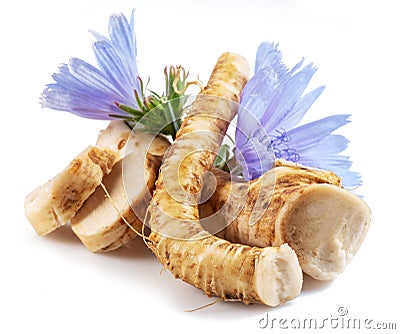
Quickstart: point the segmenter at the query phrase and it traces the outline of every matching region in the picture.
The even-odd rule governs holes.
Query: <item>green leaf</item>
[[[116,105],[121,109],[126,112],[135,117],[140,119],[143,115],[143,112],[139,110],[133,108],[122,104],[117,103]]]
[[[156,97],[156,98],[161,99],[161,96],[156,93],[155,91],[148,89],[149,92]]]
[[[116,103],[118,107],[127,113],[127,116],[116,117],[118,118],[125,119],[128,125],[132,127],[139,123],[144,131],[154,131],[158,132],[161,128],[162,133],[170,136],[174,139],[182,123],[182,117],[188,98],[182,90],[185,90],[188,73],[182,66],[170,66],[164,68],[165,90],[164,94],[159,94],[152,90],[148,89],[149,80],[145,87],[141,78],[138,78],[140,89],[134,91],[135,101],[138,107],[136,108],[122,104]]]
[[[220,169],[224,170],[224,169],[228,162],[230,155],[230,153],[231,149],[229,145],[225,144],[221,145],[219,152],[214,162],[214,166]]]
[[[139,94],[135,89],[134,93],[136,101],[138,105],[141,110],[144,110],[144,105],[140,96],[139,95]],[[143,94],[142,99],[144,96]]]

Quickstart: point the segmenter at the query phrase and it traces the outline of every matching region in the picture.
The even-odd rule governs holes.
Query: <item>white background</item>
[[[367,318],[377,321],[396,322],[399,329],[399,222],[399,117],[399,68],[398,33],[400,27],[396,1],[309,1],[305,0],[261,1],[198,1],[190,4],[186,1],[38,1],[2,1],[0,6],[1,46],[0,56],[1,104],[1,216],[0,333],[135,333],[139,331],[189,333],[223,331],[227,333],[263,333],[279,330],[259,329],[259,321],[268,311],[270,318],[316,318],[335,317],[340,306],[347,307],[350,317]],[[340,132],[352,140],[348,151],[354,162],[354,169],[362,173],[364,184],[360,191],[371,208],[373,216],[370,232],[360,251],[344,273],[332,283],[320,283],[306,277],[302,294],[296,299],[278,308],[222,302],[193,313],[183,312],[212,302],[195,288],[173,278],[169,272],[160,273],[161,266],[138,238],[131,249],[124,248],[108,254],[96,255],[86,250],[67,226],[45,238],[37,237],[24,215],[23,204],[25,195],[58,172],[89,144],[94,144],[99,130],[107,125],[103,122],[87,120],[62,112],[41,109],[38,103],[40,93],[59,64],[74,56],[93,62],[90,29],[106,33],[109,14],[122,11],[128,17],[132,7],[136,8],[136,26],[139,70],[142,77],[152,76],[152,88],[161,89],[163,82],[162,71],[165,65],[180,64],[189,69],[193,79],[198,75],[206,82],[216,60],[223,51],[242,53],[253,67],[257,47],[264,40],[279,42],[286,63],[292,67],[302,56],[319,67],[311,88],[324,83],[328,87],[307,115],[307,121],[336,113],[351,113],[353,122]]]

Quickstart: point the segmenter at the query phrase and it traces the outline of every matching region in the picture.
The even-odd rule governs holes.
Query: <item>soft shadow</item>
[[[311,277],[306,274],[304,274],[303,279],[303,285],[302,292],[308,294],[321,291],[324,290],[328,288],[332,285],[332,281],[323,281],[317,280]]]
[[[221,300],[212,305],[206,307],[192,312],[193,316],[212,318],[232,318],[232,316],[237,317],[248,317],[250,312],[253,316],[258,314],[262,315],[267,312],[271,314],[275,312],[281,312],[281,311],[292,307],[294,303],[298,302],[298,298],[295,299],[278,306],[272,307],[260,304],[256,304],[246,305],[240,302],[225,302]],[[332,281],[319,281],[305,274],[304,273],[303,284],[301,295],[303,296],[319,292],[328,288],[332,285]],[[217,299],[215,298],[208,298],[204,296],[204,304],[199,304],[200,297],[190,301],[191,307],[193,309],[206,305]],[[180,294],[179,290],[172,293],[176,296]],[[199,295],[202,293],[199,290]]]
[[[68,225],[64,225],[53,232],[45,236],[44,238],[49,241],[57,243],[74,244],[80,244],[80,240],[79,239],[73,232],[70,226]]]
[[[145,259],[155,257],[151,251],[145,244],[141,237],[137,236],[125,245],[115,250],[103,253],[100,254],[103,256],[112,258],[116,257],[127,260],[132,259]]]
[[[285,303],[281,305],[274,307],[269,306],[262,304],[251,304],[247,305],[241,302],[237,301],[224,301],[215,297],[209,299],[209,302],[207,302],[208,297],[204,304],[193,307],[193,316],[200,317],[205,317],[208,319],[212,318],[217,319],[232,319],[232,317],[237,318],[247,318],[250,316],[255,316],[264,314],[267,312],[271,314],[275,312],[280,311],[286,308],[290,308],[292,305],[291,301]],[[218,300],[215,304],[196,310],[196,307],[200,307],[212,302]]]
[[[244,319],[245,318],[261,316],[267,312],[271,314],[293,306],[292,301],[287,302],[282,305],[272,307],[262,304],[251,304],[247,305],[238,301],[225,301],[216,297],[207,297],[201,290],[197,289],[190,285],[181,281],[175,279],[170,275],[163,276],[164,284],[169,287],[161,292],[166,295],[165,299],[169,301],[176,310],[186,313],[192,317],[209,319],[230,320],[234,318]]]
[[[260,304],[256,304],[246,305],[241,302],[225,302],[215,297],[209,298],[200,290],[193,287],[192,286],[174,278],[168,271],[159,276],[158,265],[155,257],[151,251],[145,244],[141,237],[136,237],[126,245],[115,250],[106,253],[94,254],[99,261],[96,263],[113,270],[115,275],[121,278],[134,276],[153,281],[159,282],[168,288],[162,290],[173,307],[183,312],[193,310],[189,314],[193,317],[212,319],[224,319],[229,320],[233,317],[238,318],[244,318],[262,316],[267,312],[271,314],[275,312],[279,312],[293,306],[293,300],[276,307],[271,307]],[[69,225],[62,227],[45,237],[45,239],[55,243],[62,243],[72,245],[78,245],[84,248],[79,239],[73,232]],[[327,289],[332,285],[332,281],[318,281],[305,274],[303,278],[303,282],[302,295],[312,294]],[[137,262],[137,266],[126,266],[126,262]],[[101,258],[106,259],[108,258],[115,261],[100,261]],[[219,300],[212,305],[206,306],[216,300]]]
[[[107,257],[112,257],[124,259],[143,259],[152,257],[154,255],[152,253],[145,244],[141,237],[136,237],[125,245],[115,250],[107,252],[101,253],[97,253],[97,255]],[[53,232],[45,236],[44,239],[56,243],[71,244],[71,245],[75,244],[80,246],[85,247],[80,240],[75,234],[69,225],[66,225],[59,228]],[[86,251],[90,252],[89,250]]]

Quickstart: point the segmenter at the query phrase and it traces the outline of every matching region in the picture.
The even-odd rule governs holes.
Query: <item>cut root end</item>
[[[270,306],[276,306],[294,298],[300,294],[302,286],[302,272],[295,252],[286,243],[278,248],[270,247],[264,249],[259,261],[256,265],[256,269],[255,278],[256,276],[255,288],[263,302],[264,303]]]
[[[304,272],[316,279],[323,280],[331,280],[341,273],[357,252],[367,232],[369,226],[371,213],[368,207],[360,198],[345,190],[335,186],[324,184],[318,184],[310,187],[289,204],[282,221],[286,222],[277,231],[278,239],[282,242],[287,242],[295,251],[299,257],[300,263]]]

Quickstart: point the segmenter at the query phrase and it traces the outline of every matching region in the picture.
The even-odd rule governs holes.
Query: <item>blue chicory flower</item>
[[[349,157],[338,154],[346,148],[349,142],[343,135],[331,134],[337,129],[348,123],[350,115],[334,115],[306,124],[298,126],[307,111],[324,90],[323,86],[319,87],[304,95],[305,89],[316,71],[312,63],[302,68],[303,59],[290,70],[281,61],[281,53],[278,49],[278,45],[264,41],[258,49],[256,57],[255,73],[245,87],[242,93],[235,136],[237,158],[242,167],[244,178],[250,180],[259,177],[272,167],[275,158],[283,159],[306,166],[330,170],[336,173],[342,180],[343,185],[347,187],[355,187],[361,184],[361,178],[359,174],[349,170],[352,164]]]
[[[86,118],[107,120],[127,116],[126,112],[117,106],[117,104],[129,106],[138,110],[137,100],[134,92],[140,92],[141,90],[136,61],[136,40],[134,30],[134,10],[129,23],[123,14],[111,15],[109,23],[109,38],[98,33],[92,32],[97,41],[92,45],[98,66],[97,68],[78,58],[71,58],[68,63],[60,65],[58,73],[53,74],[54,83],[47,85],[41,96],[41,106],[57,110],[66,111]]]

